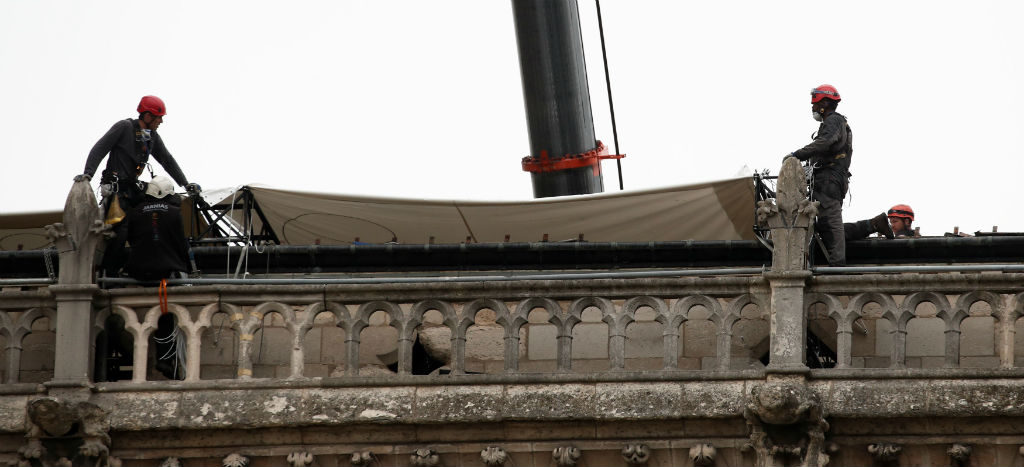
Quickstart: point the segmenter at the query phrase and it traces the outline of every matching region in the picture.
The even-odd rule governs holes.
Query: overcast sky
[[[252,1],[98,2],[1,0],[0,5],[0,154],[3,160],[0,213],[59,210],[92,145],[117,120],[134,116],[139,97],[153,93],[166,101],[169,113],[159,131],[188,178],[208,190],[252,183],[290,189],[396,197],[479,200],[532,198],[531,181],[519,162],[529,151],[511,5],[508,0],[420,1]],[[784,155],[808,143],[817,126],[810,114],[809,90],[820,83],[834,84],[844,99],[838,110],[849,118],[855,145],[846,221],[871,217],[900,202],[912,205],[924,235],[940,235],[958,225],[962,231],[1024,231],[1021,203],[1024,172],[1024,27],[1020,27],[1024,3],[1017,1],[702,2],[605,0],[602,5],[626,190],[732,178],[745,167],[777,173]],[[594,2],[579,1],[597,136],[613,146]],[[606,192],[618,189],[614,161],[604,162]]]

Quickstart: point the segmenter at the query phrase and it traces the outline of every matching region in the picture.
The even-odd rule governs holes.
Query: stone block
[[[53,373],[55,361],[55,342],[56,336],[54,332],[46,331],[38,331],[27,334],[22,340],[21,367],[24,376],[28,372],[40,371]],[[36,320],[37,323],[44,320]],[[21,380],[24,382],[30,382],[26,380]]]
[[[503,387],[499,385],[475,385],[473,386],[440,386],[420,387],[416,389],[416,396],[413,408],[415,419],[430,423],[445,422],[455,423],[460,422],[497,421],[501,418]]]
[[[527,358],[530,360],[552,360],[556,358],[557,350],[557,329],[554,325],[546,324],[529,324],[525,326],[526,333]]]
[[[696,320],[683,323],[681,332],[682,340],[680,347],[682,356],[691,357],[704,357],[716,355],[717,350],[717,328],[713,322],[706,320]]]
[[[663,328],[662,323],[652,322],[636,322],[627,327],[626,332],[625,353],[626,359],[637,358],[662,357],[664,349]]]
[[[981,356],[977,357],[967,356],[962,356],[960,359],[960,368],[998,368],[1000,364],[1000,360],[998,356]]]
[[[605,359],[573,359],[571,363],[572,371],[576,373],[600,373],[609,370],[611,366],[609,360]]]
[[[541,422],[531,421],[511,421],[505,423],[505,439],[509,441],[530,441],[537,453],[544,454],[536,440],[561,439],[591,439],[596,436],[597,431],[595,423],[590,422],[574,421]],[[551,458],[551,449],[548,449],[542,463],[529,465],[552,465]]]
[[[608,358],[608,326],[603,323],[580,323],[575,326],[572,331],[572,359],[585,359]]]
[[[893,337],[892,332],[894,328],[888,320],[884,319],[877,319],[875,323],[876,336],[875,341],[875,349],[873,354],[865,354],[864,357],[873,356],[883,356],[887,357],[891,356]]]
[[[302,341],[305,363],[319,363],[321,360],[321,353],[322,327],[313,327],[307,331]]]
[[[863,357],[863,368],[888,368],[891,366],[891,362],[890,357],[886,356],[887,357]]]
[[[557,364],[555,360],[545,360],[533,361],[528,360],[519,362],[519,373],[554,373],[557,369]]]
[[[451,330],[445,326],[422,326],[418,328],[418,337],[420,342],[431,357],[436,360],[446,362],[450,362],[451,358]],[[394,338],[397,345],[397,332]]]
[[[237,345],[238,341],[237,336],[234,330],[229,328],[207,328],[202,336],[200,358],[202,365],[233,365],[237,360]]]
[[[504,360],[504,337],[505,333],[503,327],[496,325],[474,325],[467,330],[466,351],[466,356],[467,360],[471,359],[478,360]],[[479,315],[485,314],[486,309],[478,314]]]
[[[347,352],[346,335],[346,331],[337,327],[332,326],[319,328],[320,338],[320,363],[330,364],[345,363]]]
[[[716,382],[700,381],[681,384],[682,394],[680,398],[681,414],[682,418],[716,418],[736,416],[742,412],[748,391],[745,384],[741,382],[714,381]]]
[[[373,326],[363,329],[360,335],[359,356],[360,364],[387,364],[392,362],[385,362],[379,357],[397,351],[398,337],[397,329],[390,326]]]
[[[578,384],[546,385],[523,385],[506,386],[506,398],[507,402],[502,408],[502,419],[510,420],[554,421],[577,418],[585,419],[594,416],[597,409],[595,405],[595,389],[594,385]]]
[[[683,370],[701,370],[703,358],[690,358],[682,357],[678,359],[678,369]],[[716,359],[713,357],[709,357],[714,361]]]
[[[303,372],[303,376],[308,378],[327,377],[330,375],[330,369],[329,365],[321,364],[314,364],[308,363],[304,365]]]
[[[679,401],[682,395],[682,391],[679,383],[597,383],[596,388],[596,409],[598,418],[612,420],[676,419],[682,415],[679,409]]]
[[[662,358],[627,358],[625,361],[625,369],[631,371],[660,371],[664,366],[664,362]]]
[[[201,366],[200,373],[200,379],[206,380],[219,379],[236,379],[237,373],[236,365],[221,365],[205,364]]]
[[[991,356],[996,355],[995,348],[995,319],[991,317],[986,316],[982,317],[968,317],[961,323],[960,352],[961,356]]]
[[[254,364],[252,367],[252,378],[273,378],[277,377],[277,366],[268,364]]]
[[[661,438],[684,438],[684,420],[650,420],[640,421],[618,420],[613,422],[600,423],[596,427],[596,437],[603,439],[644,439],[653,440]]]
[[[274,364],[278,365],[283,364],[288,364],[291,358],[292,342],[292,335],[287,328],[274,327],[270,327],[257,330],[254,336],[252,353],[251,357],[254,363]]]
[[[906,341],[907,347],[906,352],[906,356],[941,356],[945,355],[945,324],[940,318],[914,318],[909,321],[907,325],[907,332]],[[920,311],[927,304],[923,304],[919,308]]]
[[[852,345],[851,354],[854,356],[869,356],[874,354],[876,347],[876,340],[878,336],[876,325],[879,320],[873,319],[860,319],[852,324]],[[858,322],[863,325],[859,325]]]
[[[44,370],[22,370],[19,375],[19,381],[23,383],[43,383],[52,380],[54,374],[53,370],[46,371]]]
[[[919,357],[920,363],[919,368],[943,368],[945,365],[945,356],[941,357]]]
[[[761,356],[754,353],[767,352],[769,347],[755,351],[755,348],[759,348],[763,342],[768,342],[768,338],[770,331],[770,323],[765,320],[740,320],[733,326],[733,334],[731,342],[731,349],[732,355],[757,358]]]

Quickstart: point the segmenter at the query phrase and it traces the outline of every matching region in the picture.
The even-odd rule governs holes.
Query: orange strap
[[[158,291],[161,314],[165,314],[168,313],[167,283],[167,279],[162,279],[160,283]]]

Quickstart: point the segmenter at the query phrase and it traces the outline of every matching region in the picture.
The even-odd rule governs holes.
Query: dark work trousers
[[[846,193],[847,184],[845,178],[830,171],[824,171],[815,174],[814,185],[814,199],[819,202],[818,215],[815,227],[825,245],[828,253],[830,266],[842,266],[846,265],[845,229],[842,217],[842,203]]]
[[[846,241],[852,241],[865,239],[874,231],[870,220],[861,220],[854,223],[844,223],[845,237]]]
[[[102,258],[101,267],[104,272],[106,277],[118,277],[122,268],[127,260],[127,255],[125,249],[125,243],[127,240],[127,223],[123,221],[116,224],[112,225],[113,238],[107,241],[104,253]],[[127,193],[118,193],[119,203],[123,211],[127,214],[137,202],[138,196],[133,192]],[[103,219],[105,219],[114,195],[111,195],[110,200],[104,200]]]

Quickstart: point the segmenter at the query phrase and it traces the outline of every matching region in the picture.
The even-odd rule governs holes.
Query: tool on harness
[[[162,315],[169,312],[168,306],[167,287],[167,278],[161,280],[158,290],[159,303]]]

